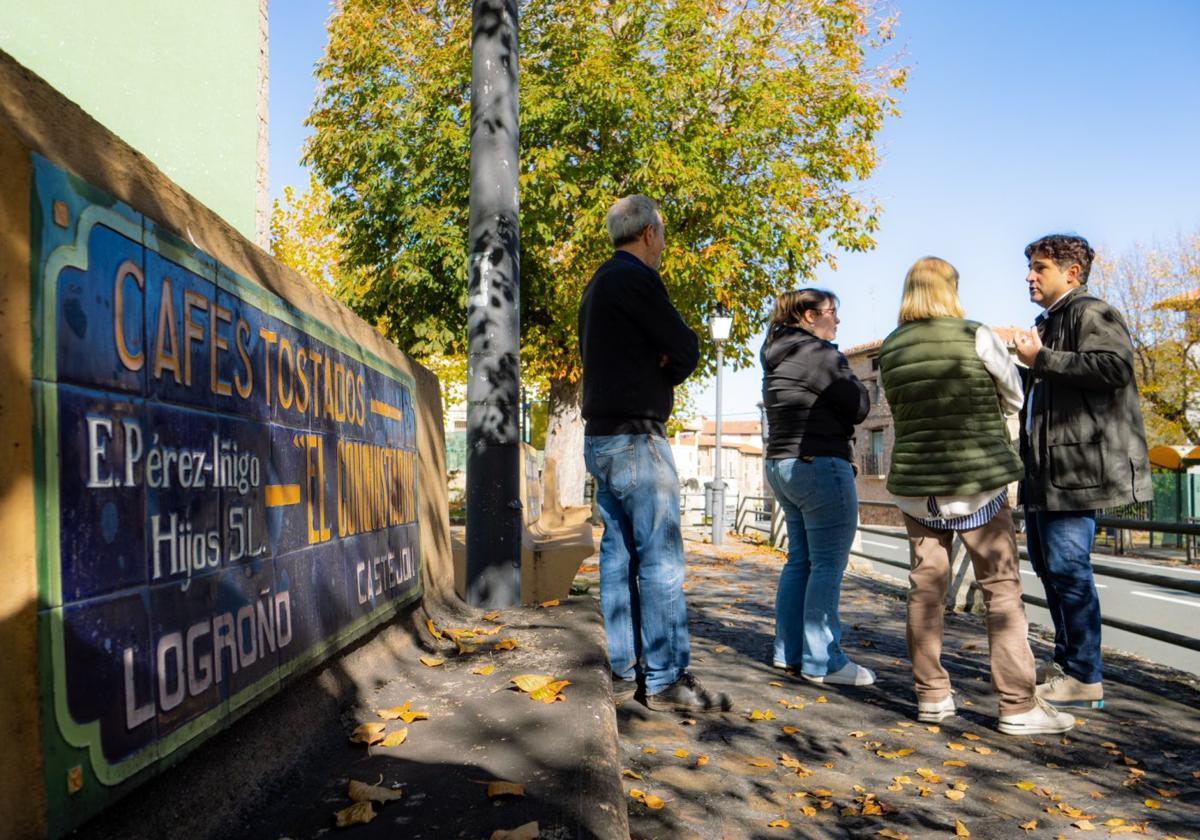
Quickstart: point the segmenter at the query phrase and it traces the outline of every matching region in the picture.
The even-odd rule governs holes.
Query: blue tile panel
[[[145,220],[39,159],[35,162],[35,237],[42,273],[35,294],[35,344],[43,522],[41,644],[51,646],[54,675],[42,709],[62,737],[62,747],[47,753],[47,782],[58,785],[72,749],[87,750],[94,776],[115,788],[222,725],[241,708],[276,689],[284,676],[370,628],[419,593],[414,405],[411,380],[384,367],[296,311]],[[56,199],[69,205],[69,227],[54,224],[51,207]]]

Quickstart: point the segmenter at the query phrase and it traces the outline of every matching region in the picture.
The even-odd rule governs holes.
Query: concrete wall
[[[265,168],[265,0],[189,0],[185,3],[149,0],[0,0],[0,48],[28,67],[136,149],[147,155],[164,173],[246,236],[265,246],[267,218]]]
[[[60,835],[157,774],[318,662],[396,615],[411,625],[418,598],[452,598],[453,579],[446,500],[443,425],[438,382],[348,310],[269,257],[140,154],[10,57],[0,52],[0,337],[0,577],[0,739],[0,822],[6,837]],[[152,500],[147,470],[134,479],[145,499],[126,522],[120,504],[97,507],[96,517],[81,516],[100,494],[122,492],[121,469],[106,475],[105,458],[120,447],[102,451],[66,431],[73,425],[101,430],[107,413],[170,413],[180,421],[146,427],[165,438],[211,421],[272,435],[298,424],[343,465],[336,442],[349,440],[340,418],[297,420],[219,392],[225,360],[236,360],[236,331],[225,349],[210,339],[242,316],[208,322],[197,312],[216,316],[218,303],[272,320],[283,335],[324,348],[366,376],[369,409],[400,424],[396,446],[414,454],[402,491],[416,494],[404,527],[417,547],[419,566],[401,588],[363,593],[363,567],[353,567],[376,531],[343,538],[328,478],[330,537],[308,538],[313,551],[328,549],[344,571],[350,607],[357,578],[361,616],[331,625],[287,668],[280,643],[279,665],[261,666],[252,685],[227,682],[216,704],[207,706],[163,676],[163,662],[179,664],[167,643],[174,618],[195,618],[182,593],[197,593],[202,574],[185,578],[156,570],[138,537],[165,496]],[[337,569],[325,554],[305,554],[304,539],[289,557],[279,559],[277,543],[304,531],[267,509],[288,503],[287,492],[265,488],[247,504],[268,522],[259,559],[239,565],[218,550],[211,606],[236,596],[236,581],[266,574],[266,584],[300,599],[299,573],[283,578],[283,560],[308,557],[298,568]],[[149,660],[145,667],[126,665],[125,699],[109,712],[106,705],[123,687],[104,673],[121,674],[119,623],[84,608],[121,599],[146,606],[149,638],[158,644],[158,676],[150,653],[130,642],[124,649]],[[76,721],[80,696],[116,720],[119,737],[144,724],[173,735],[109,752],[102,724]],[[150,375],[150,360],[174,345],[185,357],[193,340],[194,373],[203,388],[171,390],[169,369]],[[173,318],[180,335],[151,327],[167,294],[156,265],[193,293],[191,308]],[[286,465],[272,436],[263,483],[287,490]],[[305,477],[303,466],[294,480],[314,517],[323,484]],[[123,305],[103,260],[122,258],[124,247],[145,255],[115,270]],[[214,329],[189,339],[189,317]],[[156,613],[153,605],[166,594],[180,602]],[[88,232],[101,230],[118,245],[100,245]],[[177,706],[161,703],[162,688],[181,697]],[[256,368],[266,352],[250,348]],[[227,531],[220,531],[218,544],[227,549]],[[113,550],[94,550],[102,537]],[[395,529],[383,530],[385,549]],[[72,622],[73,608],[88,620]]]

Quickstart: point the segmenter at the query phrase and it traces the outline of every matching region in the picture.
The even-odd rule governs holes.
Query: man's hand
[[[669,361],[669,356],[665,353],[659,353],[659,368],[665,368]]]
[[[1016,351],[1019,360],[1028,367],[1032,367],[1038,353],[1043,346],[1039,333],[1036,328],[1026,331],[1018,331],[1015,341]]]

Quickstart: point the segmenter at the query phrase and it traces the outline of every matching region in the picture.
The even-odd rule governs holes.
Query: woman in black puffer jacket
[[[851,441],[855,426],[867,416],[870,404],[867,390],[851,371],[844,355],[832,343],[838,329],[837,296],[818,288],[785,292],[776,302],[760,357],[764,372],[762,392],[768,427],[765,473],[783,511],[788,533],[788,557],[780,577],[776,601],[776,630],[773,665],[796,670],[806,679],[818,683],[869,685],[876,679],[871,671],[850,661],[841,649],[838,610],[841,583],[857,524],[857,505]]]

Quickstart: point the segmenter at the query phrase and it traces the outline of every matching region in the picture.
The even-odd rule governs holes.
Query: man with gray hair
[[[595,273],[582,295],[577,321],[583,364],[583,416],[585,420],[585,462],[596,483],[596,502],[605,527],[600,546],[601,607],[606,629],[614,697],[620,703],[635,696],[641,680],[647,707],[655,710],[693,712],[729,710],[731,704],[727,695],[706,691],[688,670],[690,651],[683,583],[685,567],[680,526],[679,483],[664,426],[673,406],[673,388],[693,373],[699,358],[699,340],[672,305],[658,272],[665,243],[663,222],[654,201],[638,194],[619,199],[607,213],[606,224],[615,252]]]

